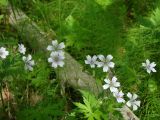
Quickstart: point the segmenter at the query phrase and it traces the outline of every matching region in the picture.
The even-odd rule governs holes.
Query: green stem
[[[26,90],[27,94],[27,106],[29,103],[29,99],[28,101],[29,97],[29,91],[28,80],[27,81],[27,89],[26,87],[27,91]]]

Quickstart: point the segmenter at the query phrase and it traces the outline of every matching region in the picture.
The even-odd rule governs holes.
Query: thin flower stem
[[[27,106],[29,102],[29,91],[28,80],[27,81],[27,89],[26,87],[27,91]]]
[[[62,33],[61,26],[62,26],[61,23],[61,0],[58,0],[59,13],[58,17],[59,21],[60,34]],[[60,36],[61,36],[62,35],[60,35]]]

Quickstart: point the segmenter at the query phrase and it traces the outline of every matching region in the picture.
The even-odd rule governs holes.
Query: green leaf
[[[8,4],[8,0],[0,0],[0,6],[7,6]]]
[[[72,29],[76,21],[72,15],[70,15],[66,18],[65,23],[66,24],[68,28]]]
[[[160,9],[158,8],[156,8],[152,15],[151,14],[150,20],[154,26],[159,26],[160,24]]]
[[[1,20],[2,18],[3,20],[4,15],[0,15],[0,22]]]
[[[111,4],[113,2],[110,0],[95,0],[95,2],[103,7],[105,7]]]
[[[79,112],[84,114],[84,117],[88,119],[89,120],[95,120],[93,119],[97,120],[100,120],[102,114],[101,113],[99,109],[100,109],[100,105],[99,102],[94,95],[88,92],[84,91],[79,91],[82,93],[83,99],[84,104],[76,102],[74,103],[78,108],[78,110]]]

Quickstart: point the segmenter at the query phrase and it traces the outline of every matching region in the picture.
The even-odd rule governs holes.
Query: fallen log
[[[46,54],[46,49],[49,44],[51,44],[51,39],[52,41],[55,37],[55,34],[52,30],[49,35],[45,33],[33,22],[21,11],[18,10],[14,11],[10,7],[9,11],[10,10],[9,22],[13,27],[17,29],[19,33],[23,36],[23,40],[29,44],[33,49],[39,52],[44,53],[45,56]],[[59,69],[57,70],[59,79],[61,80],[63,85],[67,83],[68,84],[75,88],[80,89],[85,89],[89,90],[94,93],[98,94],[101,90],[102,92],[102,88],[98,87],[97,83],[96,85],[96,80],[90,75],[84,72],[81,71],[83,71],[83,67],[70,55],[66,52],[65,53],[65,67],[64,65],[63,69]],[[47,59],[47,56],[46,57]]]
[[[15,12],[10,6],[9,11],[10,12],[9,19],[9,23],[15,28],[16,28],[19,33],[23,36],[24,40],[25,41],[29,43],[32,48],[45,54],[46,54],[46,47],[50,44],[52,39],[56,36],[54,32],[52,31],[48,34],[44,32],[32,21],[21,11],[16,9]],[[95,78],[87,73],[83,71],[83,68],[69,53],[65,52],[65,58],[66,58],[65,62],[65,66],[61,69],[58,70],[58,76],[61,81],[61,84],[64,91],[65,88],[63,87],[67,84],[71,86],[76,89],[85,89],[90,91],[97,95],[102,92],[102,86],[98,85],[97,84]],[[139,119],[128,107],[124,105],[123,108],[118,109],[121,113],[124,119],[125,120],[139,120]]]

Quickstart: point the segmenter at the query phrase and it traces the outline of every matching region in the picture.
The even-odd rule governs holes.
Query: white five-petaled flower
[[[118,90],[114,92],[113,95],[117,100],[118,103],[124,103],[125,101],[123,97],[124,95],[125,94],[121,91],[119,92]]]
[[[52,45],[48,45],[47,50],[54,52],[63,52],[61,51],[65,48],[65,44],[62,42],[59,44],[57,40],[53,40],[52,43]]]
[[[33,71],[33,67],[35,64],[34,60],[32,60],[32,56],[29,54],[27,57],[23,56],[22,58],[25,63],[25,70]]]
[[[26,50],[26,49],[23,44],[18,44],[18,51],[23,54],[25,54]]]
[[[59,67],[57,66],[63,67],[64,65],[64,60],[65,56],[64,58],[64,52],[53,52],[50,54],[50,58],[48,58],[48,62],[52,63],[52,65],[51,66],[55,68]]]
[[[7,58],[5,57],[9,55],[9,52],[5,50],[7,49],[3,47],[1,47],[0,50],[0,57],[3,59]]]
[[[104,80],[106,84],[104,86],[103,84],[103,89],[108,89],[109,87],[111,92],[115,92],[119,90],[116,88],[120,87],[120,83],[118,81],[117,83],[117,78],[115,76],[111,79],[113,80],[106,79],[108,78],[104,79]]]
[[[129,91],[127,94],[127,96],[130,100],[126,103],[128,107],[132,107],[133,105],[133,109],[134,111],[138,109],[139,106],[140,108],[140,101],[135,100],[139,97],[135,94],[132,95]]]
[[[95,54],[92,58],[90,55],[88,55],[86,56],[87,60],[85,60],[85,64],[88,64],[92,67],[90,68],[95,68],[95,66],[97,63],[97,56]]]
[[[107,71],[111,68],[115,68],[114,67],[115,64],[112,62],[110,61],[114,58],[113,57],[112,55],[107,55],[106,57],[102,55],[98,55],[98,57],[100,60],[100,62],[97,62],[97,67],[103,67],[103,72],[109,72]]]
[[[156,66],[155,62],[150,63],[150,62],[147,58],[146,63],[142,63],[142,66],[145,67],[145,68],[149,74],[152,72],[156,72],[155,68],[154,67]]]

